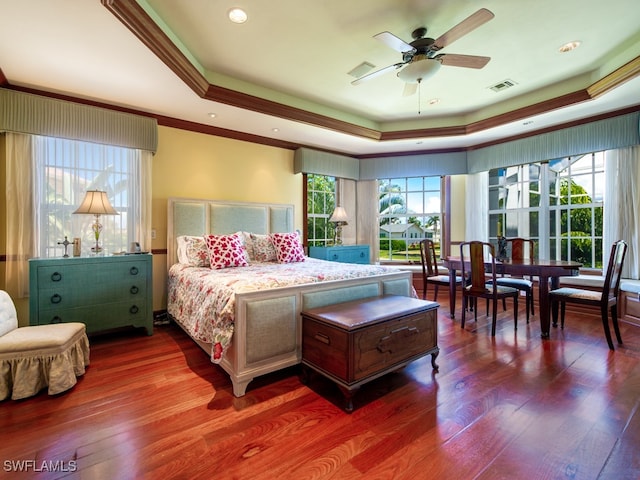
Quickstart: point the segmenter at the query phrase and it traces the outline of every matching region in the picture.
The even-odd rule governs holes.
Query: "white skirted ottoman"
[[[0,290],[0,401],[10,398],[15,400],[25,398],[36,394],[41,390],[48,386],[48,394],[53,395],[66,391],[77,383],[77,376],[85,374],[85,367],[89,365],[89,343],[86,333],[86,326],[82,323],[64,323],[17,328],[17,318],[14,305],[7,293]]]

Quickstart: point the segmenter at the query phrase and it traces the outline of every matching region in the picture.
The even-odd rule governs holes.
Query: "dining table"
[[[528,259],[516,260],[506,259],[502,261],[496,261],[496,271],[498,275],[507,275],[527,277],[534,276],[538,278],[539,307],[541,338],[549,338],[550,326],[550,313],[549,290],[558,288],[560,276],[577,276],[582,263],[571,261],[539,259]],[[462,269],[461,259],[457,257],[446,257],[443,261],[443,265],[449,269],[449,291],[450,317],[455,319],[456,289],[456,271]]]

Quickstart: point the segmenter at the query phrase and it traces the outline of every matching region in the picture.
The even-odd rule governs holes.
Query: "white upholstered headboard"
[[[179,198],[171,197],[168,202],[167,243],[167,268],[177,262],[176,238],[181,235],[230,234],[239,231],[245,231],[260,234],[280,232],[290,232],[294,230],[294,206],[287,204],[278,204],[224,201],[201,199]]]

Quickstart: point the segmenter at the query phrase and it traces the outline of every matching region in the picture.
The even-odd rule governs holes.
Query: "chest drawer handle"
[[[133,275],[137,275],[139,272],[138,268],[134,266],[130,268],[130,274]]]
[[[51,303],[56,304],[60,303],[62,300],[62,299],[61,295],[57,294],[54,294],[50,299]]]
[[[314,337],[317,340],[321,342],[327,344],[325,345],[330,345],[330,338],[326,335],[320,333],[316,333]]]
[[[135,305],[132,305],[129,310],[130,313],[133,314],[137,314],[139,312],[139,308]]]
[[[62,321],[61,317],[56,315],[52,318],[50,323],[62,323]]]
[[[61,281],[62,277],[62,275],[58,272],[54,272],[51,276],[51,280],[54,282],[58,282]]]
[[[130,288],[130,293],[133,294],[137,294],[139,292],[139,288],[135,285]]]

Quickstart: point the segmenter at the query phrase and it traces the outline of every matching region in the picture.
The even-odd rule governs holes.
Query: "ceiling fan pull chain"
[[[421,79],[418,79],[418,113],[420,116],[421,112]]]

